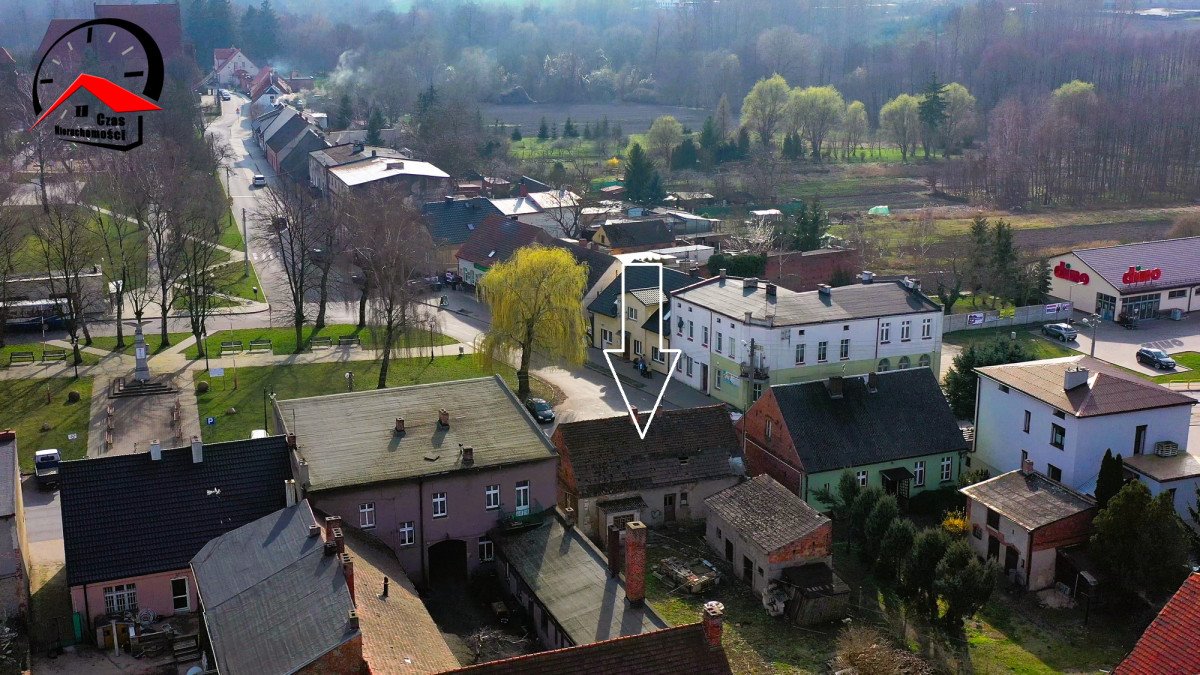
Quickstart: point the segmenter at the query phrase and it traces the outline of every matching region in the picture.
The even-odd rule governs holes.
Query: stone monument
[[[138,322],[135,329],[134,344],[134,350],[136,363],[135,367],[134,378],[139,382],[145,384],[150,380],[151,376],[148,366],[149,354],[142,328],[142,322]]]

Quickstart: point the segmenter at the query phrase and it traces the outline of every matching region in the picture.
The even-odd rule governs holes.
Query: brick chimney
[[[614,525],[610,525],[608,529],[607,549],[608,565],[609,573],[610,577],[617,577],[620,572],[621,562],[620,558],[621,554],[620,547],[620,530]]]
[[[162,457],[162,447],[159,439],[155,439],[151,442],[150,449],[150,456],[153,461],[161,461]]]
[[[327,516],[325,519],[325,540],[331,542],[333,541],[333,533],[335,528],[340,528],[340,524],[341,518],[338,516]]]
[[[450,424],[450,416],[448,411],[444,408],[439,410],[439,419],[438,423],[440,427],[444,428],[448,428]]]
[[[720,649],[723,629],[723,604],[717,601],[709,601],[704,604],[702,614],[702,621],[705,640],[709,649],[714,650]]]
[[[359,630],[359,617],[356,610],[352,609],[348,611],[348,621],[349,625],[352,630]]]
[[[405,422],[403,417],[396,417],[395,420],[394,432],[397,434],[401,434],[405,433]]]
[[[1026,476],[1032,475],[1034,472],[1034,463],[1032,459],[1025,458],[1022,462],[1021,473]]]
[[[344,539],[344,534],[341,527],[337,527],[333,529],[333,540],[337,548],[337,552],[339,555],[344,554],[345,550]]]
[[[203,445],[199,437],[193,436],[191,440],[192,459],[193,463],[203,463]]]
[[[340,556],[343,571],[350,595],[353,603],[356,603],[353,563],[350,554],[341,553]]]
[[[635,406],[630,406],[630,413],[635,425],[638,423],[637,419],[639,414],[639,409]]]
[[[765,288],[765,292],[767,297],[776,297],[777,293],[777,286],[772,283],[766,283]]]
[[[467,446],[462,448],[462,467],[469,467],[473,465],[474,461],[473,450],[473,446]]]
[[[296,434],[286,434],[286,441],[289,448],[294,449],[297,447],[296,438]]]
[[[626,596],[632,606],[638,607],[643,604],[645,596],[645,565],[647,529],[641,521],[632,521],[626,524],[625,585]]]

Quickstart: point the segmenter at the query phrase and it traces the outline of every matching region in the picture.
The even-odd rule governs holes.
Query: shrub
[[[878,629],[872,627],[856,626],[849,626],[840,633],[837,639],[836,658],[839,669],[851,669],[861,675],[893,675],[897,673],[904,673],[910,675],[925,675],[934,673],[932,668],[917,656],[907,651],[895,648]]]
[[[196,383],[196,391],[198,395],[202,395],[208,392],[210,385],[208,381],[202,380]]]
[[[942,528],[948,534],[953,537],[964,537],[970,530],[971,525],[963,510],[959,509],[955,509],[946,512],[945,516],[942,521]]]
[[[81,396],[79,392],[74,390],[70,390],[72,391],[68,391],[67,398],[68,403],[76,403],[81,400]]]

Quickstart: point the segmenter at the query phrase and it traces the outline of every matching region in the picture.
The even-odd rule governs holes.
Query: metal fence
[[[1072,315],[1071,303],[1047,303],[1000,310],[987,310],[982,308],[968,313],[950,315],[943,318],[942,334],[958,331],[991,329],[1004,327],[1065,320]]]

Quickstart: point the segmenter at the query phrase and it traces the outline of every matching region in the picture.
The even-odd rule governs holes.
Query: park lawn
[[[248,438],[252,430],[264,427],[264,392],[273,392],[279,400],[347,392],[346,372],[354,372],[354,390],[362,391],[375,388],[381,364],[377,361],[350,361],[344,362],[258,367],[227,368],[224,377],[211,381],[209,392],[197,396],[204,441],[215,442]],[[388,385],[394,387],[484,377],[490,375],[481,366],[476,355],[439,357],[431,361],[427,358],[395,359],[389,365]],[[531,382],[533,395],[553,400],[555,394],[548,385],[534,378]],[[514,392],[516,388],[515,369],[501,365],[499,372]],[[209,381],[207,374],[201,370],[195,373],[195,381]],[[216,419],[214,426],[203,423],[210,416]],[[231,407],[239,411],[234,415],[225,414]]]
[[[151,354],[156,354],[173,345],[177,344],[182,340],[190,337],[190,333],[169,333],[168,338],[171,344],[166,347],[162,346],[161,334],[155,331],[144,333],[145,340]],[[116,347],[116,336],[100,336],[94,337],[92,347],[112,351],[118,351],[122,353],[133,354],[134,335],[130,332],[125,333],[125,346],[119,350]]]
[[[296,352],[295,330],[292,326],[283,327],[223,330],[208,333],[207,345],[211,356],[219,355],[222,342],[242,340],[243,349],[248,349],[250,340],[268,339],[272,341],[272,349],[275,354],[291,354]],[[363,350],[374,348],[374,337],[370,329],[360,329],[351,324],[326,325],[315,336],[332,338],[335,344],[338,337],[349,336],[360,336]],[[414,347],[429,347],[431,334],[427,331],[411,330],[398,343],[399,348]],[[436,332],[432,335],[435,346],[455,344],[457,340]],[[308,344],[314,336],[312,325],[303,328],[303,343],[306,349]],[[199,358],[198,346],[192,345],[186,352],[186,356],[191,359]]]
[[[255,268],[251,264],[249,275],[244,275],[244,260],[234,260],[225,266],[224,280],[219,287],[224,294],[249,300],[268,302],[265,293],[258,279]]]
[[[32,351],[36,360],[36,364],[42,363],[43,350],[47,348],[67,350],[67,362],[70,363],[71,353],[70,347],[62,347],[39,342],[35,343],[11,344],[0,348],[0,368],[6,368],[10,366],[10,357],[13,352]],[[79,365],[84,366],[96,365],[99,361],[99,356],[81,350],[83,362]],[[15,368],[19,368],[27,364],[18,363],[11,366]]]
[[[22,472],[33,471],[33,459],[36,449],[58,448],[64,460],[79,459],[86,456],[92,382],[92,378],[49,377],[14,380],[0,380],[0,428],[11,428],[16,431],[19,461]],[[75,403],[67,403],[68,391],[78,391],[81,399]],[[43,423],[50,424],[50,431],[40,431]],[[74,440],[68,440],[67,435],[78,434]],[[52,402],[46,403],[48,391]]]
[[[943,338],[943,343],[963,347],[993,339],[997,337],[1009,338],[1012,332],[1016,332],[1016,339],[1030,349],[1037,360],[1077,355],[1079,352],[1045,338],[1035,331],[1029,330],[1027,326],[1001,326],[1003,327],[957,331],[945,334]]]

